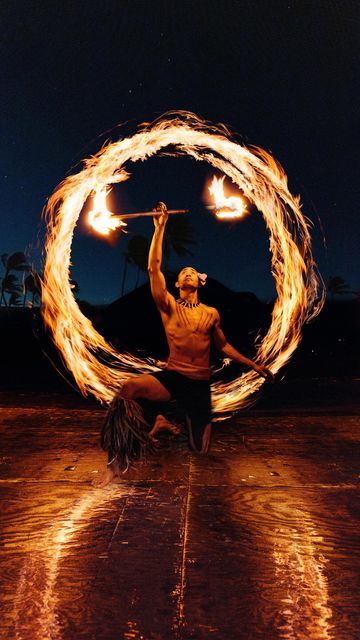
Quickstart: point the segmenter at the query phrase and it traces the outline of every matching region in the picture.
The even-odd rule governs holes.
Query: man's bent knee
[[[144,374],[126,381],[121,390],[121,396],[127,399],[142,399],[167,402],[171,397],[169,393],[157,379],[148,374]]]
[[[137,397],[138,393],[139,387],[138,383],[134,382],[136,381],[131,379],[126,381],[123,385],[121,389],[121,397],[122,397],[126,399],[134,399]]]

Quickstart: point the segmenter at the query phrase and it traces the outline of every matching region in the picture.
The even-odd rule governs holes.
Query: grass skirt
[[[108,465],[116,461],[120,469],[127,470],[133,461],[142,457],[147,453],[155,449],[155,447],[148,435],[151,427],[145,418],[143,410],[139,403],[134,400],[126,399],[117,394],[112,401],[107,413],[106,418],[101,433],[101,446],[103,450],[108,451]]]

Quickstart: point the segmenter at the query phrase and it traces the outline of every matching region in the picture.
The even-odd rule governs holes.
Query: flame
[[[212,195],[214,199],[216,211],[215,215],[220,219],[236,219],[243,216],[246,211],[246,205],[242,198],[233,196],[226,197],[224,193],[224,188],[223,184],[225,177],[217,178],[215,175],[209,188],[210,195]]]
[[[97,155],[85,161],[84,167],[80,172],[65,179],[50,198],[45,213],[47,222],[46,257],[42,295],[44,320],[67,366],[83,394],[93,393],[101,402],[109,402],[124,380],[133,375],[158,370],[152,361],[142,359],[127,353],[119,353],[98,334],[90,321],[81,312],[74,298],[70,285],[70,258],[72,239],[76,223],[86,199],[98,186],[121,182],[130,177],[124,168],[126,162],[143,160],[172,145],[172,155],[186,154],[197,160],[207,162],[230,178],[263,215],[269,234],[269,241],[272,258],[272,270],[277,292],[270,329],[257,348],[256,361],[276,373],[288,362],[300,342],[302,325],[317,315],[323,306],[325,293],[312,255],[310,231],[310,224],[301,211],[300,199],[289,192],[286,173],[270,154],[259,148],[248,148],[234,142],[225,126],[209,125],[190,112],[173,112],[150,124],[143,125],[134,136],[116,141],[101,149]],[[212,401],[217,420],[224,419],[230,413],[254,402],[254,393],[261,388],[264,379],[252,370],[230,382],[218,382],[212,385]]]
[[[94,230],[103,235],[109,235],[110,232],[120,227],[128,226],[122,221],[120,216],[114,216],[107,207],[106,202],[108,191],[107,187],[102,187],[97,189],[96,188],[93,203],[93,210],[89,211],[88,216],[88,220],[90,225]]]

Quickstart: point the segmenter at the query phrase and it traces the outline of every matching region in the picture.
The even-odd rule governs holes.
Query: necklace
[[[182,298],[179,298],[175,301],[180,305],[184,306],[187,308],[195,308],[199,306],[201,304],[199,300],[197,303],[191,303],[181,299]]]

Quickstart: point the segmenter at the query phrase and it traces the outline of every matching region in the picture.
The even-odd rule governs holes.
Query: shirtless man
[[[193,450],[201,454],[207,453],[210,444],[211,424],[210,369],[209,363],[211,335],[216,347],[227,357],[253,369],[266,379],[273,380],[273,375],[269,370],[258,365],[238,352],[226,339],[220,325],[220,315],[216,309],[201,303],[198,298],[198,289],[204,283],[204,274],[200,274],[192,267],[186,267],[180,271],[176,284],[179,294],[177,300],[168,292],[164,275],[161,270],[163,237],[168,216],[164,204],[160,203],[159,208],[163,214],[154,216],[155,230],[150,248],[148,266],[152,295],[160,313],[169,346],[169,355],[166,368],[158,372],[136,376],[126,381],[121,390],[121,397],[131,400],[142,399],[165,402],[175,398],[185,411],[190,445]],[[104,486],[113,480],[119,471],[116,459],[109,461],[105,474],[93,482],[97,486]],[[165,428],[175,432],[174,427],[162,416],[158,416],[154,427],[148,434],[149,440],[154,439],[158,431]]]

